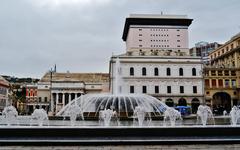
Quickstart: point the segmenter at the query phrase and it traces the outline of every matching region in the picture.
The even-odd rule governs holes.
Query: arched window
[[[179,76],[183,76],[183,68],[179,68]]]
[[[130,69],[130,76],[134,76],[134,68],[132,66]]]
[[[192,68],[192,76],[196,76],[196,68]]]
[[[142,69],[142,75],[145,76],[146,76],[146,68],[144,66]]]
[[[170,68],[168,68],[166,69],[167,73],[167,76],[170,76],[171,75],[171,71]]]
[[[186,99],[182,98],[180,98],[178,102],[178,106],[187,106],[187,104]]]
[[[154,68],[154,75],[157,76],[159,75],[159,71],[158,68]]]
[[[174,103],[172,99],[168,98],[170,99],[166,99],[165,104],[170,107],[174,107]]]
[[[200,105],[200,101],[196,98],[192,99],[191,105],[192,107],[192,113],[196,114],[199,106]]]

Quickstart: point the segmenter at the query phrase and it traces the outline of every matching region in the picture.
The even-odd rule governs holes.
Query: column
[[[209,79],[209,87],[212,88],[212,79]]]
[[[68,95],[69,99],[68,97],[70,103],[71,99],[71,93],[69,93]]]
[[[75,100],[77,97],[77,93],[75,93]]]
[[[63,105],[61,106],[65,106],[65,93],[62,93],[62,103]]]
[[[51,93],[50,92],[51,96],[51,100],[50,98],[51,102],[51,112],[55,111],[54,110],[54,96],[53,95],[55,94]]]

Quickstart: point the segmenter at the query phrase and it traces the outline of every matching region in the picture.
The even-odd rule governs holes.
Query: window
[[[142,93],[147,93],[147,86],[142,86]]]
[[[209,79],[205,79],[205,86],[208,87],[210,86]]]
[[[184,86],[180,86],[180,93],[184,93]]]
[[[177,42],[180,42],[180,40],[177,40]]]
[[[181,35],[176,35],[179,37]]]
[[[139,45],[139,47],[142,47],[142,45]]]
[[[227,79],[225,79],[225,87],[229,87],[229,80]]]
[[[183,68],[179,68],[179,76],[183,76]]]
[[[236,86],[236,80],[234,79],[232,79],[232,87],[235,88]]]
[[[139,34],[139,36],[142,36],[142,34]]]
[[[47,101],[47,97],[44,97],[44,101],[46,104]]]
[[[132,66],[130,69],[130,76],[134,76],[134,68]]]
[[[171,86],[167,86],[167,93],[171,93]]]
[[[159,86],[155,86],[155,93],[159,93]]]
[[[42,98],[40,96],[39,98],[39,102],[41,102]]]
[[[223,75],[222,71],[218,70],[220,71],[216,71],[218,72],[218,76],[222,76]]]
[[[142,69],[142,75],[145,76],[146,76],[146,68],[144,66]]]
[[[227,70],[225,70],[224,73],[225,76],[229,76],[229,71]]]
[[[139,31],[142,31],[141,27],[140,29],[139,27]]]
[[[196,68],[192,68],[192,76],[196,76]]]
[[[212,76],[216,76],[216,71],[214,70],[212,70],[211,73]]]
[[[197,86],[193,86],[193,93],[197,93]]]
[[[218,85],[219,87],[223,87],[223,80],[222,79],[218,79]]]
[[[235,71],[231,71],[231,76],[236,76],[236,72]]]
[[[216,87],[216,79],[212,79],[212,87]]]
[[[130,93],[134,93],[134,86],[130,86]]]
[[[142,40],[143,39],[139,39],[140,43]]]
[[[170,68],[168,68],[166,69],[167,73],[167,76],[170,76],[171,75],[171,71]]]
[[[159,74],[158,68],[154,68],[154,75],[156,76],[160,75]]]

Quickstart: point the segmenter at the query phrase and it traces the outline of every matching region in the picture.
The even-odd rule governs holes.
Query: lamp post
[[[50,85],[49,89],[50,95],[50,104],[52,114],[54,111],[54,103],[52,97],[52,91],[51,93],[52,87],[52,74],[53,72],[51,67],[50,74]]]
[[[204,105],[206,105],[205,96],[205,82],[204,78],[205,74],[204,76],[205,71],[204,73],[204,67],[202,59],[201,62],[201,69],[200,73],[202,80],[202,91],[203,97],[203,101],[202,101]]]

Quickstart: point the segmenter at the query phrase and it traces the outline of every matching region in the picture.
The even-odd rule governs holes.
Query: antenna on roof
[[[54,70],[55,74],[57,71],[57,67],[55,63]]]

